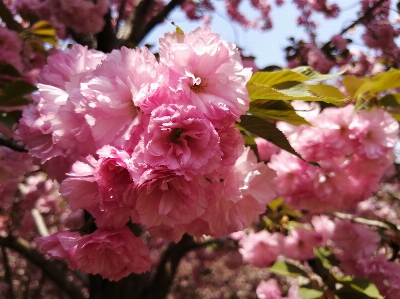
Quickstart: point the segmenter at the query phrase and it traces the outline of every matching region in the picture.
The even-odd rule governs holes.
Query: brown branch
[[[377,2],[374,5],[367,9],[363,15],[358,19],[352,23],[340,32],[340,35],[342,35],[351,29],[365,20],[370,17],[375,10],[376,9],[380,7],[386,0],[381,0]]]
[[[120,27],[121,22],[123,18],[125,8],[127,1],[128,0],[122,0],[120,3],[120,5],[118,13],[118,18],[116,24],[116,30],[115,30],[117,33]]]
[[[136,47],[140,40],[140,35],[141,37],[146,23],[146,19],[151,11],[155,4],[155,0],[141,0],[135,9],[134,13],[130,21],[130,31],[131,29],[127,42],[132,46]]]
[[[0,245],[11,249],[17,252],[41,269],[46,276],[47,276],[61,289],[72,299],[85,299],[85,297],[78,287],[68,280],[64,270],[60,263],[55,262],[50,260],[47,260],[44,256],[34,249],[30,247],[29,243],[25,240],[21,238],[17,238],[10,236],[5,237],[0,235]]]
[[[142,32],[138,37],[137,43],[139,43],[154,27],[160,23],[162,23],[172,10],[177,6],[183,3],[186,0],[171,0],[163,9],[146,24]]]
[[[14,140],[13,138],[7,136],[0,132],[0,146],[4,146],[19,152],[27,152],[26,148],[25,150],[25,146],[22,142]]]
[[[6,249],[4,246],[1,246],[1,250],[3,258],[4,267],[5,273],[5,279],[9,286],[8,293],[10,299],[14,299],[15,297],[14,291],[12,283],[12,272],[10,266],[8,257]]]
[[[15,31],[19,32],[23,31],[23,27],[14,19],[13,15],[4,3],[4,1],[2,0],[0,0],[0,17],[5,24],[6,24],[7,28]]]
[[[127,39],[123,41],[124,44],[128,44],[130,47],[134,47],[138,45],[151,30],[157,25],[163,22],[172,10],[177,6],[183,3],[186,0],[172,0],[148,22],[146,24],[146,19],[155,3],[155,0],[142,0],[137,7],[134,15],[131,20],[130,32]]]
[[[116,33],[113,27],[111,20],[111,11],[109,10],[104,16],[105,25],[104,26],[100,32],[96,34],[97,45],[96,49],[105,53],[109,53],[114,49],[117,47],[117,42]]]
[[[161,260],[158,266],[157,272],[151,283],[141,298],[146,299],[165,299],[168,294],[181,259],[185,256],[185,254],[192,250],[207,246],[211,244],[217,243],[221,242],[218,240],[214,240],[206,241],[202,243],[198,243],[189,235],[185,234],[180,241],[176,244],[174,243],[170,244],[166,251],[165,251]]]

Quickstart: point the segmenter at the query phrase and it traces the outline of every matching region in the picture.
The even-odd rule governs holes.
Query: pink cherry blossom
[[[139,216],[140,223],[148,227],[157,226],[162,224],[171,227],[181,224],[187,224],[204,213],[208,203],[203,190],[195,178],[189,181],[182,176],[178,175],[165,167],[160,166],[145,170],[141,177],[141,179],[137,184],[137,189],[128,200],[129,204],[134,206]]]
[[[276,197],[274,179],[276,173],[263,163],[258,163],[254,153],[247,147],[234,165],[218,178],[209,179],[205,182],[207,190],[210,190],[209,196],[210,200],[209,208],[203,219],[209,224],[212,235],[228,234],[243,229],[251,224],[261,214],[265,211],[266,204]]]
[[[4,27],[0,26],[0,64],[10,64],[20,72],[23,72],[23,67],[22,60],[20,54],[22,50],[22,41],[19,36],[17,32],[10,30]]]
[[[260,267],[269,267],[272,263],[276,261],[277,257],[282,253],[282,249],[283,235],[279,233],[270,233],[266,231],[261,231],[259,232],[251,232],[243,237],[239,242],[239,244],[241,247],[239,250],[243,257],[243,261],[254,265]]]
[[[80,234],[77,232],[60,232],[55,234],[45,237],[36,238],[36,240],[40,245],[40,251],[48,254],[54,258],[63,260],[67,261],[70,267],[76,267],[74,256],[78,243],[81,238]]]
[[[259,283],[257,287],[256,292],[258,299],[282,299],[280,287],[279,288],[278,282],[274,279],[268,279],[270,280],[264,281],[264,280]]]
[[[238,120],[240,115],[247,111],[249,103],[249,99],[245,85],[251,74],[250,69],[244,69],[241,61],[240,54],[233,44],[228,43],[222,40],[218,34],[212,33],[210,28],[199,28],[187,34],[173,33],[167,33],[160,40],[160,61],[168,66],[175,77],[179,78],[180,85],[173,84],[177,90],[183,90],[187,98],[187,103],[195,106],[203,112],[210,119],[216,121],[221,121],[227,117],[231,120]]]
[[[89,155],[85,160],[74,163],[72,167],[72,171],[67,175],[69,176],[61,185],[60,190],[63,196],[67,197],[70,205],[72,209],[86,209],[95,217],[97,226],[103,228],[121,228],[129,221],[132,207],[126,205],[124,199],[125,193],[128,194],[133,182],[128,169],[127,163],[129,156],[126,152],[118,150],[110,146],[106,146],[98,151],[99,161]]]
[[[97,230],[93,233],[82,237],[78,243],[73,257],[76,263],[76,268],[86,273],[99,274],[103,277],[112,280],[118,280],[132,273],[139,274],[150,270],[151,266],[151,261],[149,255],[149,250],[144,244],[142,239],[135,236],[127,227],[117,230]]]
[[[161,165],[189,177],[196,175],[200,175],[210,173],[219,168],[221,164],[221,158],[220,139],[216,131],[208,119],[194,106],[176,105],[163,105],[158,108],[153,110],[146,133],[143,134],[144,146],[144,162],[154,167]]]

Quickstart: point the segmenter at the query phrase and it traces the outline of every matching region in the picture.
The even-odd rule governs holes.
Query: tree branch
[[[137,43],[139,43],[154,27],[160,23],[162,23],[172,10],[177,6],[183,3],[186,0],[171,0],[163,9],[146,24],[142,32],[138,37]]]
[[[340,32],[340,35],[342,35],[354,27],[362,22],[366,19],[371,16],[371,15],[375,10],[376,9],[382,5],[386,0],[381,0],[377,2],[374,5],[367,9],[363,15],[358,19],[352,23]]]
[[[146,22],[146,18],[150,12],[155,2],[154,0],[142,0],[137,7],[134,15],[131,20],[130,25],[130,32],[128,38],[122,42],[125,44],[129,44],[129,46],[133,47],[137,46],[152,29],[157,25],[163,22],[165,19],[174,8],[184,2],[186,0],[172,0],[147,23]]]
[[[0,17],[5,24],[6,24],[7,28],[15,31],[20,32],[24,29],[23,28],[14,18],[13,15],[4,3],[4,1],[2,0],[0,0]]]
[[[40,268],[49,278],[55,282],[57,286],[65,292],[70,298],[75,299],[85,299],[85,297],[78,287],[68,280],[63,269],[60,264],[46,259],[44,256],[34,249],[30,247],[29,243],[25,240],[21,238],[17,238],[10,236],[5,237],[0,235],[0,245],[11,249],[17,252],[34,264]]]
[[[157,272],[151,283],[141,298],[146,299],[162,299],[166,298],[168,294],[181,259],[185,256],[185,254],[192,250],[207,246],[221,241],[216,240],[212,240],[201,243],[197,243],[192,237],[187,234],[185,234],[180,241],[176,244],[174,243],[170,244],[166,251],[165,251],[161,260],[158,266]]]
[[[3,258],[3,261],[5,273],[5,280],[9,286],[8,293],[10,299],[14,299],[15,297],[15,296],[12,283],[12,274],[11,270],[7,253],[6,248],[3,246],[1,246],[1,250]]]
[[[0,145],[3,146],[4,146],[19,152],[27,152],[27,149],[26,151],[25,146],[22,142],[14,140],[13,138],[7,136],[0,132]]]
[[[117,42],[116,33],[113,27],[111,20],[111,11],[109,10],[104,16],[105,25],[104,26],[100,32],[96,34],[97,46],[97,50],[101,51],[105,53],[109,53],[114,49],[117,47]]]

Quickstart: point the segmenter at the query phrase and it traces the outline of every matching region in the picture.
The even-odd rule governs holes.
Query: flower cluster
[[[249,148],[244,149],[242,135],[234,124],[248,108],[249,100],[245,85],[251,74],[251,70],[243,68],[239,52],[234,45],[221,40],[220,36],[207,29],[200,28],[186,35],[178,32],[165,34],[160,40],[160,61],[145,48],[136,50],[124,48],[114,51],[108,55],[76,45],[51,57],[39,77],[38,93],[35,97],[35,103],[25,110],[16,135],[24,142],[31,155],[40,160],[49,175],[61,181],[60,192],[68,200],[72,210],[84,209],[93,217],[97,228],[95,232],[82,236],[77,233],[64,232],[41,240],[44,250],[55,257],[67,259],[71,267],[90,273],[98,273],[107,278],[116,280],[132,272],[140,273],[149,269],[151,262],[142,240],[131,233],[126,226],[129,222],[140,224],[147,228],[151,235],[178,242],[185,232],[200,238],[204,234],[218,236],[244,229],[264,211],[266,203],[276,196],[273,190],[274,172],[263,163],[259,163]],[[93,259],[84,258],[89,249]]]
[[[358,203],[367,198],[378,188],[378,184],[383,174],[393,161],[393,148],[397,140],[398,124],[388,113],[380,109],[365,110],[355,113],[353,104],[342,108],[327,108],[317,115],[306,118],[313,126],[302,125],[298,127],[279,122],[278,126],[286,135],[291,144],[306,161],[313,161],[319,163],[319,168],[283,151],[272,156],[269,165],[273,169],[277,172],[277,186],[280,193],[291,206],[313,212],[326,212],[355,207]],[[309,109],[304,107],[298,109]]]

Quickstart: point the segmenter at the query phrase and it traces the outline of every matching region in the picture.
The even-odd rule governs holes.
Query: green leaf
[[[19,71],[15,68],[14,67],[13,65],[9,64],[0,64],[0,75],[3,75],[13,77],[22,77],[22,76]]]
[[[384,297],[380,294],[378,289],[377,288],[373,283],[366,279],[356,278],[354,278],[350,284],[351,287],[355,290],[361,293],[366,295],[371,298],[379,299],[383,299]]]
[[[347,276],[344,282],[342,287],[336,291],[336,297],[340,299],[385,299],[379,292],[375,285],[366,279],[356,278],[350,278]]]
[[[26,99],[23,99],[23,96],[31,93],[37,89],[35,86],[25,81],[20,80],[11,83],[4,87],[3,91],[0,95],[0,106],[8,106],[23,105],[27,103]]]
[[[291,70],[293,71],[300,74],[305,76],[311,81],[322,81],[335,78],[343,74],[348,70],[346,69],[345,69],[337,73],[331,74],[321,74],[315,70],[308,66],[301,66],[293,69]]]
[[[389,94],[384,96],[379,99],[379,101],[381,104],[382,105],[388,107],[386,106],[393,107],[400,107],[400,94],[396,93],[397,94]]]
[[[317,299],[321,297],[324,293],[323,291],[312,286],[303,286],[299,288],[300,294],[302,299]]]
[[[286,261],[277,261],[269,268],[268,269],[269,272],[281,275],[290,276],[301,276],[308,277],[307,273],[304,270],[297,266],[293,264]]]
[[[296,125],[300,125],[303,124],[308,125],[312,125],[302,117],[297,114],[294,109],[290,110],[278,110],[264,109],[256,107],[251,105],[249,111],[249,113],[253,115],[261,118],[268,121],[270,120],[283,121]]]
[[[387,111],[394,119],[400,122],[400,113],[395,111],[389,111],[391,110]]]
[[[32,26],[31,30],[35,37],[36,38],[44,42],[45,42],[49,43],[53,45],[57,45],[58,44],[57,39],[57,35],[56,30],[54,27],[53,28],[49,22],[42,20],[40,20]]]
[[[347,93],[353,98],[357,97],[358,95],[358,91],[361,85],[362,86],[367,80],[367,78],[360,78],[353,76],[344,76],[342,80],[342,84],[343,84],[345,88]]]
[[[17,123],[22,116],[22,111],[14,111],[10,112],[0,111],[0,123],[7,127],[8,129],[12,130],[14,125]]]
[[[267,72],[257,72],[252,76],[248,82],[248,84],[254,84],[268,86],[272,86],[277,84],[286,82],[290,81],[297,82],[303,82],[308,80],[308,77],[295,72],[291,70],[281,70],[283,71]]]
[[[265,139],[271,142],[277,146],[293,154],[303,160],[299,154],[294,150],[283,133],[273,124],[258,117],[251,115],[242,115],[241,118],[240,126],[249,132]]]
[[[324,268],[329,270],[334,266],[338,265],[339,264],[338,262],[332,253],[327,249],[323,247],[315,247],[314,250],[314,254],[316,258],[320,260],[321,264]]]
[[[331,97],[336,98],[339,100],[343,100],[343,103],[346,99],[347,100],[339,89],[331,85],[323,84],[308,84],[307,87],[312,93],[318,96],[326,97],[331,98]]]
[[[270,208],[273,212],[277,211],[279,207],[280,207],[284,204],[283,202],[283,198],[279,197],[280,198],[277,198],[267,204],[268,208]]]
[[[247,85],[248,92],[251,100],[292,100],[315,101],[323,101],[329,103],[336,104],[340,104],[344,101],[333,97],[329,97],[317,96],[312,93],[307,88],[305,84],[293,81],[289,81],[276,84],[272,86],[265,85],[255,82],[248,82]]]

